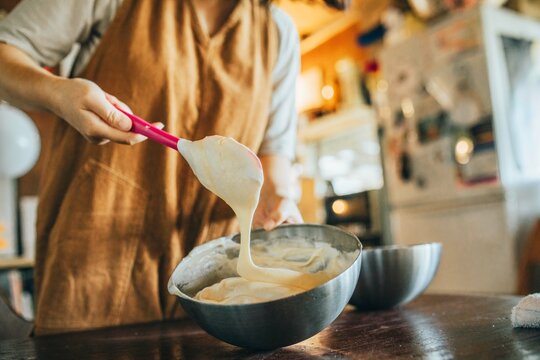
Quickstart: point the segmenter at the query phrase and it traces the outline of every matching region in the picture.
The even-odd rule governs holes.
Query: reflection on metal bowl
[[[257,230],[252,232],[252,238],[271,242],[278,239],[300,237],[331,243],[335,249],[348,252],[358,251],[358,255],[350,266],[339,275],[314,289],[292,296],[268,302],[237,305],[223,305],[201,302],[192,298],[198,291],[227,277],[238,276],[233,269],[223,267],[214,259],[238,257],[238,250],[232,251],[221,246],[223,242],[218,239],[201,246],[205,251],[197,251],[197,248],[178,265],[171,277],[168,287],[174,286],[180,302],[186,312],[208,333],[230,344],[253,349],[273,349],[290,345],[306,339],[318,333],[335,320],[347,304],[357,283],[361,264],[361,244],[355,236],[332,226],[303,224],[301,225],[284,225],[268,232]],[[238,242],[239,236],[231,238]]]
[[[362,256],[362,268],[358,283],[350,302],[359,309],[373,310],[378,309],[387,309],[406,304],[422,293],[431,282],[438,268],[440,260],[442,247],[441,243],[430,243],[408,246],[384,246],[364,249]]]

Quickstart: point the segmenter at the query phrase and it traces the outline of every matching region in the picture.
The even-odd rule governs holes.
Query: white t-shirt
[[[88,63],[98,44],[114,17],[123,0],[23,0],[0,24],[0,41],[17,47],[26,53],[41,65],[48,66],[57,66],[70,52],[75,45],[79,47],[71,72],[73,76],[79,75]],[[279,34],[279,51],[272,75],[273,89],[268,126],[258,155],[281,155],[294,159],[297,117],[295,106],[295,94],[296,80],[299,69],[299,41],[297,32],[293,23],[289,16],[275,6],[271,6],[271,13]]]

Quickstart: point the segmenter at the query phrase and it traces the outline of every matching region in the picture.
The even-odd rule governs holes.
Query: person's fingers
[[[303,223],[303,219],[298,208],[294,202],[290,199],[286,199],[273,211],[270,214],[264,221],[263,228],[268,231],[284,223],[294,224]]]
[[[105,144],[110,140],[122,144],[134,145],[147,139],[144,136],[130,132],[126,132],[113,128],[103,121],[95,114],[87,110],[83,116],[86,118],[87,128],[82,131],[82,134],[90,141],[101,145]]]
[[[277,223],[273,220],[269,219],[264,222],[263,227],[265,231],[269,231],[273,229],[277,226]]]
[[[256,229],[257,228],[262,228],[264,223],[262,219],[258,217],[254,217],[252,225],[252,228]]]
[[[88,141],[89,141],[93,143],[102,146],[100,145],[104,145],[110,142],[110,140],[108,139],[104,139],[100,137],[86,137]]]
[[[104,138],[109,139],[114,142],[121,144],[130,145],[134,145],[146,140],[147,138],[144,136],[139,134],[126,132],[110,127],[103,127],[102,132]]]
[[[147,140],[147,137],[139,134],[131,133],[119,132],[118,137],[112,138],[104,138],[112,135],[109,134],[103,134],[100,136],[87,136],[88,140],[98,145],[104,145],[110,142],[111,140],[118,143],[123,144],[130,145],[134,145]],[[151,123],[158,128],[163,129],[165,124],[159,122]]]
[[[87,109],[85,109],[94,113],[98,116],[106,123],[112,127],[119,130],[126,132],[130,130],[132,126],[132,122],[127,116],[117,109],[116,109],[112,103],[107,100],[106,94],[104,97],[98,96],[94,96],[89,99],[88,98]]]
[[[128,132],[132,125],[130,119],[120,111],[113,106],[116,105],[126,111],[132,112],[130,108],[112,95],[105,93],[105,101],[99,101],[99,96],[94,96],[87,100],[87,110],[82,114],[86,119],[86,128],[82,130],[83,135],[90,141],[99,145],[103,145],[112,140],[113,141],[122,144],[133,145],[148,139],[144,136],[139,134]],[[165,126],[163,123],[158,122],[151,124],[161,129]]]
[[[256,210],[254,215],[252,224],[252,228],[256,229],[257,228],[263,228],[265,216],[265,210],[260,203],[258,207]]]
[[[129,106],[123,102],[121,101],[113,95],[106,93],[105,92],[106,99],[115,106],[116,106],[125,111],[131,114],[133,114],[133,112]]]
[[[134,145],[147,140],[146,136],[134,133],[128,133],[121,131],[115,129],[107,126],[106,131],[105,137],[117,143],[128,145]],[[164,129],[164,123],[157,122],[151,124],[160,129]]]
[[[286,218],[286,214],[279,208],[278,208],[273,211],[270,214],[265,220],[263,226],[263,228],[267,231],[271,230],[277,226],[283,223]]]

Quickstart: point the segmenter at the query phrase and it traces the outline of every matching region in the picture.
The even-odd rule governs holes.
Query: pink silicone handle
[[[146,136],[150,139],[169,147],[177,151],[179,150],[177,146],[179,138],[158,128],[141,118],[135,115],[129,113],[123,110],[116,106],[116,108],[127,116],[132,120],[132,127],[129,131]]]

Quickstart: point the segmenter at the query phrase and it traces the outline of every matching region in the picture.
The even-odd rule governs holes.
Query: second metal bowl
[[[357,286],[351,298],[350,303],[361,309],[371,310],[392,308],[410,302],[424,291],[432,280],[438,268],[440,260],[442,247],[441,243],[429,243],[407,246],[384,246],[363,249],[362,258],[362,267]]]

